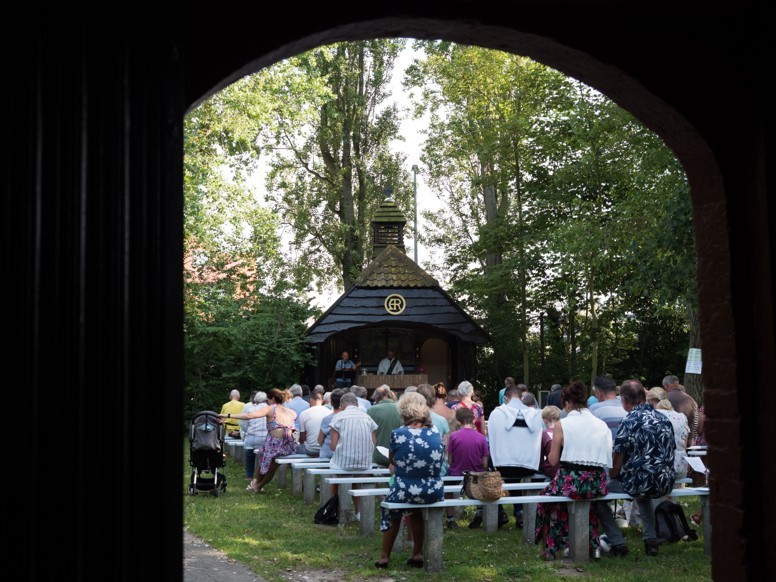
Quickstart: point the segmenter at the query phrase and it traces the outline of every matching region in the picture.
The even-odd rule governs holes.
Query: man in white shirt
[[[382,359],[378,366],[377,373],[378,375],[403,374],[403,367],[399,360],[394,355],[393,351],[388,350],[384,359]]]
[[[541,440],[543,425],[540,409],[527,407],[521,400],[522,389],[516,384],[506,388],[504,396],[505,403],[492,411],[488,418],[488,435],[491,461],[495,469],[500,472],[505,483],[519,482],[534,475],[538,470],[541,457]],[[522,527],[522,506],[516,503],[512,509],[518,527]],[[520,491],[510,491],[510,496],[520,495]],[[471,522],[480,526],[476,518]],[[505,514],[499,521],[502,526]]]
[[[322,405],[322,395],[318,392],[313,391],[310,395],[310,407],[302,412],[298,417],[300,429],[299,442],[297,449],[297,453],[304,454],[315,457],[319,456],[321,446],[318,440],[322,419],[332,413]]]

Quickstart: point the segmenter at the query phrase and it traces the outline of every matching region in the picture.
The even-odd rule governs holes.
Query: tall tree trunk
[[[357,109],[356,102],[358,97],[349,77],[345,76],[342,81],[340,98],[342,102],[343,117],[341,139],[341,152],[340,166],[342,170],[341,219],[344,230],[342,271],[344,291],[348,291],[352,286],[357,274],[357,265],[360,266],[360,258],[357,254],[358,248],[358,229],[356,223],[355,203],[353,189],[353,156],[352,151],[353,135],[355,123],[354,119]]]
[[[349,290],[353,285],[356,260],[355,254],[356,246],[355,238],[356,234],[351,162],[350,157],[350,142],[348,130],[348,125],[346,121],[343,131],[343,146],[342,163],[343,173],[342,188],[341,211],[342,225],[344,229],[344,245],[342,263],[342,271],[343,283],[345,291]]]
[[[588,281],[588,288],[587,292],[589,309],[591,320],[591,378],[590,385],[591,387],[598,372],[598,353],[599,345],[598,330],[599,324],[598,320],[597,305],[594,292],[594,275],[591,269]]]
[[[521,184],[521,161],[520,150],[516,142],[514,146],[515,172],[515,211],[517,222],[516,237],[518,260],[518,290],[521,330],[521,342],[523,373],[523,383],[530,388],[530,363],[528,346],[527,285],[525,250],[525,244],[523,208],[523,201]],[[518,110],[521,104],[519,102]]]
[[[497,227],[499,219],[497,191],[493,184],[486,184],[482,190],[484,203],[486,212],[485,216],[487,227],[492,229]],[[502,254],[499,252],[493,252],[489,250],[486,254],[486,272],[489,276],[494,268],[502,263]],[[489,170],[484,162],[480,162],[480,170],[484,180],[488,174]]]
[[[569,380],[577,377],[577,356],[576,333],[576,322],[577,312],[576,297],[572,295],[568,303],[569,331]]]
[[[544,317],[544,313],[540,312],[539,318],[540,328],[540,357],[539,362],[540,368],[541,382],[544,384],[546,380],[545,361],[545,338]]]
[[[697,306],[689,299],[686,303],[687,314],[689,325],[689,348],[701,348],[700,326],[699,317]],[[703,402],[703,386],[701,374],[684,374],[684,385],[685,389],[696,401],[700,406]]]

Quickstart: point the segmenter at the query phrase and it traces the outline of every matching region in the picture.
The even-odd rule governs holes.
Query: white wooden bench
[[[303,483],[304,471],[311,468],[328,468],[329,464],[328,461],[322,461],[318,462],[290,462],[292,478],[292,496],[298,496],[302,495],[304,482]]]
[[[389,475],[389,469],[382,467],[374,466],[368,469],[360,471],[347,471],[338,469],[326,468],[311,468],[305,469],[304,476],[304,481],[305,499],[307,499],[307,492],[312,491],[314,496],[315,486],[315,480],[316,476],[320,476],[322,480],[319,497],[320,501],[320,506],[323,506],[330,497],[329,487],[326,487],[323,481],[324,477],[352,476]],[[353,510],[352,501],[346,488],[338,487],[338,492],[340,500],[340,521],[347,523],[352,516]]]
[[[349,489],[348,494],[352,497],[362,498],[360,513],[361,514],[360,529],[362,535],[367,536],[374,534],[374,522],[375,508],[374,499],[386,496],[389,492],[389,488],[362,488],[360,489]],[[535,505],[524,503],[520,497],[503,497],[505,501],[501,504],[528,505],[524,513],[524,537],[529,537],[529,531],[533,532],[535,525]],[[546,482],[503,483],[503,491],[537,491],[542,489],[546,486]],[[498,510],[493,514],[483,512],[483,526],[486,532],[491,533],[498,529]],[[450,476],[448,482],[452,484],[444,485],[444,492],[456,494],[461,492],[461,477]],[[345,484],[354,482],[352,478],[345,479],[326,479],[330,483],[334,482]],[[372,483],[376,480],[372,479],[360,481],[364,483]],[[462,504],[457,507],[463,509],[466,504]],[[453,484],[457,478],[458,484]]]
[[[229,438],[224,440],[224,448],[226,449],[227,455],[234,459],[238,463],[243,466],[245,465],[244,448],[243,449],[244,443],[242,440]]]
[[[382,501],[381,506],[387,509],[418,509],[422,511],[425,524],[424,551],[424,569],[429,572],[440,572],[443,567],[443,545],[444,513],[446,508],[461,506],[482,506],[484,523],[486,519],[492,524],[497,518],[498,505],[514,504],[518,503],[534,505],[541,503],[569,503],[569,556],[572,561],[585,563],[589,561],[589,520],[590,504],[595,501],[632,500],[630,496],[624,493],[612,493],[605,496],[588,500],[576,500],[563,496],[554,496],[532,495],[512,497],[503,497],[496,501],[486,502],[469,499],[447,499],[441,502],[420,505]],[[708,521],[708,509],[706,501],[708,497],[708,488],[678,488],[671,491],[669,497],[698,496],[704,506],[704,552],[706,548],[705,537],[711,538],[711,530]]]
[[[298,467],[292,466],[294,469],[298,469],[300,473],[300,477],[302,481],[302,487],[305,504],[309,505],[314,502],[316,487],[316,479],[319,475],[323,479],[326,473],[320,473],[317,469],[324,469],[330,466],[327,462],[326,466],[319,467],[303,465]],[[324,493],[322,492],[320,506],[328,499],[328,492]],[[381,475],[387,475],[387,469],[374,465],[375,469],[385,469],[379,473]],[[361,477],[365,473],[354,473],[351,474],[357,477]],[[330,473],[327,475],[342,475],[347,473],[340,472],[338,473]],[[371,470],[365,474],[378,474],[373,472],[375,470]],[[315,472],[311,472],[310,469],[316,469]]]
[[[537,504],[548,500],[548,496],[535,495],[514,496],[506,496],[492,502],[485,502],[469,498],[447,499],[438,503],[420,505],[382,501],[381,506],[387,509],[421,509],[425,524],[424,543],[424,567],[427,572],[440,572],[443,567],[443,538],[445,523],[444,516],[446,508],[451,507],[469,506],[482,507],[483,521],[490,524],[497,523],[499,505],[528,504]],[[553,502],[574,502],[570,497],[552,497]]]
[[[288,466],[293,463],[308,462],[322,462],[319,458],[310,456],[306,454],[295,453],[291,455],[278,456],[274,460],[279,466],[276,475],[277,488],[285,488],[287,484],[287,478]]]

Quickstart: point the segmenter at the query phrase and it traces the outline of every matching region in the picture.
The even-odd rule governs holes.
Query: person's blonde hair
[[[397,405],[398,411],[402,418],[405,424],[420,423],[427,427],[431,426],[430,410],[423,395],[417,392],[405,392],[399,399]]]
[[[660,400],[659,400],[655,406],[655,409],[666,410],[674,410],[672,404],[668,398],[664,398]]]
[[[658,401],[658,402],[667,398],[667,392],[664,388],[660,387],[653,387],[647,392],[646,399],[648,401]]]
[[[561,412],[560,408],[554,405],[546,405],[542,410],[542,419],[546,422],[555,421],[555,422],[559,421]]]

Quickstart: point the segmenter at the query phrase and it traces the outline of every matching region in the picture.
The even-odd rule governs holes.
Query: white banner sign
[[[686,366],[685,373],[694,374],[701,374],[702,368],[702,364],[701,349],[697,348],[690,348],[688,354]]]

